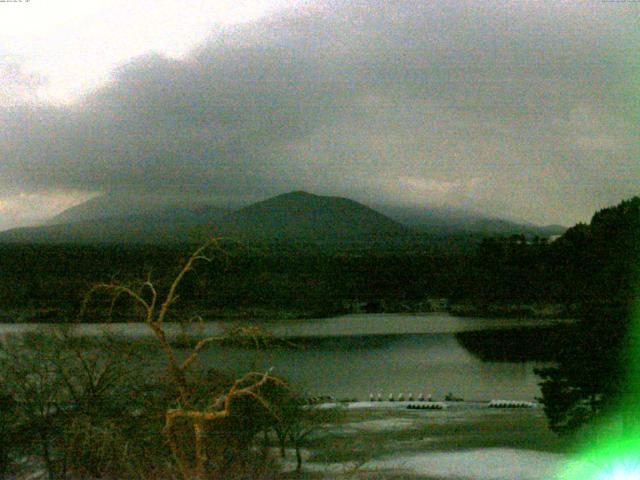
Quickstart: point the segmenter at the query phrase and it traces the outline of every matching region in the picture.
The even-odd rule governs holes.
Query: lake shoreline
[[[519,358],[515,361],[486,361],[456,337],[457,333],[484,330],[508,331],[526,327],[553,326],[562,320],[542,320],[484,319],[457,317],[442,313],[417,315],[405,314],[362,314],[295,322],[275,322],[268,325],[265,332],[251,328],[243,332],[238,326],[261,327],[261,323],[208,322],[185,329],[179,324],[166,324],[167,339],[185,356],[202,337],[217,337],[219,341],[209,343],[198,357],[202,366],[231,369],[233,375],[249,371],[273,369],[274,373],[286,379],[309,396],[331,395],[336,398],[365,399],[372,393],[395,394],[412,392],[416,399],[421,392],[426,399],[431,394],[434,399],[443,399],[450,391],[457,397],[472,399],[534,400],[540,394],[534,369],[541,358]],[[109,341],[139,352],[157,365],[164,365],[158,343],[148,325],[143,323],[129,324],[77,324],[61,326],[90,348],[99,348],[100,341]],[[59,326],[47,324],[2,324],[0,333],[37,335]],[[542,341],[543,335],[533,335]]]
[[[381,314],[413,315],[446,314],[457,317],[476,318],[533,319],[547,320],[576,318],[578,310],[576,305],[554,304],[453,304],[443,308],[425,308],[423,304],[390,307],[368,309],[334,308],[303,310],[294,310],[275,308],[211,309],[202,310],[188,307],[177,310],[177,315],[183,315],[186,310],[192,311],[191,317],[198,317],[207,322],[235,322],[248,321],[268,324],[274,322],[293,322],[352,315]],[[93,323],[132,323],[140,322],[140,316],[119,314],[108,319],[102,314],[99,321],[87,321],[88,315],[79,322],[78,312],[56,307],[52,308],[30,308],[0,309],[0,324],[14,323],[19,324],[60,324]]]
[[[549,430],[542,409],[506,410],[484,408],[435,411],[421,411],[370,407],[364,408],[347,405],[339,408],[342,413],[338,423],[328,425],[310,437],[304,448],[302,470],[295,478],[310,479],[322,478],[341,479],[352,478],[357,472],[358,478],[378,478],[393,479],[408,478],[424,480],[446,478],[452,480],[475,478],[494,478],[493,473],[498,466],[520,480],[546,480],[553,473],[563,468],[575,452],[571,439],[560,437]],[[286,471],[294,471],[294,451],[286,451],[286,458],[278,460]]]
[[[483,331],[548,328],[575,323],[575,319],[561,318],[539,318],[475,317],[454,315],[447,312],[415,313],[401,313],[347,314],[323,317],[301,318],[297,321],[283,320],[272,320],[266,323],[259,318],[221,319],[188,322],[164,321],[169,336],[187,336],[195,339],[212,335],[231,335],[236,330],[246,327],[257,327],[260,332],[274,337],[300,340],[307,339],[315,339],[319,340],[337,337],[359,337],[421,335]],[[146,323],[141,321],[80,322],[72,321],[69,322],[0,322],[0,333],[7,332],[33,331],[58,327],[71,330],[80,335],[101,335],[106,329],[112,334],[136,337],[141,335],[151,336],[152,332]]]

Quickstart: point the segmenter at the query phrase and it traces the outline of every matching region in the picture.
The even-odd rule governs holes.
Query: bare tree
[[[49,478],[65,478],[68,472],[81,465],[96,476],[100,476],[106,467],[105,457],[99,460],[100,443],[104,437],[93,442],[94,448],[84,446],[77,448],[77,426],[93,426],[95,431],[104,429],[113,419],[121,417],[124,413],[125,399],[116,399],[117,389],[128,381],[129,372],[126,352],[110,348],[109,353],[90,351],[72,337],[67,329],[59,327],[26,335],[8,337],[0,346],[0,383],[2,395],[12,407],[11,445],[15,448],[35,448],[45,465]],[[117,448],[110,448],[112,459],[122,453]],[[82,451],[82,460],[73,455],[72,451]]]
[[[280,391],[287,388],[283,381],[267,372],[251,372],[236,380],[224,392],[214,394],[205,407],[196,405],[189,379],[189,373],[200,352],[210,343],[222,339],[221,337],[208,337],[198,341],[184,358],[179,358],[167,337],[165,324],[170,307],[178,300],[178,287],[197,262],[209,262],[213,261],[212,252],[225,254],[219,246],[218,239],[214,238],[205,243],[190,256],[170,285],[167,293],[162,299],[150,277],[136,287],[115,283],[100,283],[94,286],[87,295],[83,307],[84,312],[95,292],[107,292],[111,296],[110,309],[114,307],[120,297],[128,297],[141,308],[144,320],[155,336],[167,359],[167,368],[177,393],[176,408],[166,409],[163,432],[169,445],[183,480],[204,479],[206,474],[207,456],[205,446],[206,428],[227,432],[224,442],[229,442],[229,434],[239,443],[248,436],[245,425],[237,421],[249,415],[256,420],[249,434],[254,434],[259,426],[270,419],[274,422],[279,419],[279,413],[274,401]],[[191,448],[185,445],[178,430],[186,426],[191,432]],[[248,332],[250,337],[256,332]]]
[[[296,470],[301,470],[302,462],[301,448],[312,434],[331,424],[340,420],[342,412],[338,406],[316,405],[309,405],[301,395],[289,394],[280,406],[280,421],[273,426],[279,445],[281,457],[285,458],[285,450],[288,440],[295,450],[296,460]]]

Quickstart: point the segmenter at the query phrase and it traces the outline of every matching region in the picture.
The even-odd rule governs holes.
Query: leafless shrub
[[[221,253],[217,239],[212,239],[194,252],[187,260],[170,285],[166,294],[160,295],[150,278],[136,286],[123,285],[116,282],[96,284],[84,300],[84,312],[95,295],[107,293],[110,298],[110,308],[114,308],[120,297],[127,297],[140,309],[143,319],[155,336],[167,360],[168,379],[175,391],[174,408],[166,408],[162,432],[170,448],[183,480],[204,479],[208,474],[230,476],[235,465],[247,464],[243,460],[251,440],[257,432],[280,419],[278,400],[288,388],[285,382],[267,372],[251,372],[222,388],[211,388],[207,390],[208,401],[202,401],[202,385],[194,381],[192,368],[202,350],[212,342],[224,340],[226,337],[209,337],[199,340],[186,355],[179,355],[169,341],[165,326],[170,308],[179,298],[178,287],[197,262],[212,262],[212,253]],[[259,330],[243,332],[259,346]]]
[[[3,397],[10,399],[13,406],[13,426],[10,439],[13,449],[35,454],[44,462],[49,478],[64,478],[77,471],[89,471],[96,476],[101,476],[108,471],[122,468],[124,458],[116,455],[109,463],[103,458],[105,449],[110,448],[102,441],[112,434],[117,437],[118,422],[128,422],[127,400],[118,395],[131,382],[126,353],[122,351],[106,353],[96,351],[81,339],[72,337],[66,329],[56,328],[19,337],[5,338],[0,349],[0,383]],[[88,435],[84,436],[82,455],[78,455],[78,436],[90,424],[92,428],[92,444],[87,443]],[[93,435],[108,430],[110,435]],[[103,348],[107,345],[106,339]]]

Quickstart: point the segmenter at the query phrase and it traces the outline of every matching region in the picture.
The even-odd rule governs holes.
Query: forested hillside
[[[310,316],[356,311],[395,311],[428,310],[430,298],[447,298],[457,313],[479,315],[527,315],[533,312],[525,306],[560,305],[549,314],[560,315],[575,314],[580,305],[596,302],[631,301],[634,267],[638,252],[640,198],[635,198],[596,213],[589,225],[577,224],[554,242],[517,236],[487,238],[457,237],[433,242],[411,238],[401,242],[362,243],[339,247],[304,242],[277,242],[241,245],[231,242],[222,245],[226,252],[217,263],[199,266],[198,275],[183,285],[180,305],[208,312],[212,316],[232,314],[279,316]],[[174,274],[174,266],[194,247],[186,244],[173,246],[71,245],[0,245],[0,305],[3,310],[30,309],[37,311],[30,318],[64,319],[77,310],[84,294],[93,282],[115,278],[134,281],[151,274],[162,289],[163,282]]]
[[[538,371],[543,380],[541,385],[542,399],[551,428],[560,433],[570,433],[604,413],[615,414],[614,418],[624,416],[625,435],[637,435],[640,427],[637,421],[637,406],[640,399],[637,386],[637,335],[636,331],[638,318],[634,318],[634,310],[639,304],[640,294],[640,198],[636,197],[615,207],[602,210],[595,214],[590,225],[579,225],[569,230],[557,245],[566,256],[564,281],[567,287],[573,282],[578,298],[582,299],[579,323],[563,340],[555,355],[555,365]]]

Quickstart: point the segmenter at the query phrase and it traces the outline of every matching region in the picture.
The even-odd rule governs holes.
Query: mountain
[[[118,200],[111,205],[112,196],[96,198],[65,211],[48,221],[46,225],[24,228],[16,228],[0,233],[0,242],[23,243],[178,243],[194,241],[193,233],[205,226],[217,223],[229,210],[223,207],[212,205],[181,206],[179,205],[131,202],[128,215],[121,210],[123,203]]]
[[[514,221],[491,216],[475,211],[450,207],[431,207],[427,208],[395,206],[379,206],[378,209],[383,213],[405,225],[410,227],[420,232],[441,236],[468,234],[488,236],[507,236],[515,234],[523,234],[531,237],[535,236],[546,237],[560,235],[566,231],[565,227],[557,225],[540,226],[525,222]]]
[[[202,214],[211,215],[214,210],[216,217],[229,211],[229,207],[214,206],[204,198],[197,199],[155,195],[137,195],[121,193],[108,193],[96,197],[68,209],[48,220],[46,225],[55,225],[109,219],[138,217],[142,218],[151,217],[175,218],[184,219],[192,218],[196,220]]]
[[[151,214],[123,217],[113,217],[94,220],[87,220],[63,224],[46,225],[37,227],[18,228],[0,232],[0,243],[156,243],[182,243],[192,241],[200,237],[193,237],[193,232],[199,230],[204,225],[210,224],[222,217],[222,213],[215,209],[199,214],[185,208],[179,212],[171,211],[170,213],[158,212]]]
[[[296,191],[277,196],[251,205],[224,216],[218,230],[225,235],[263,239],[298,239],[314,241],[357,240],[379,239],[395,235],[400,235],[410,233],[406,227],[384,215],[360,203],[346,198],[315,195],[301,191]]]
[[[348,198],[315,195],[300,190],[276,196],[241,208],[233,208],[194,200],[160,197],[147,197],[113,194],[100,196],[65,211],[53,218],[45,225],[39,227],[17,228],[0,233],[0,242],[41,243],[178,243],[201,240],[213,234],[246,240],[296,240],[318,242],[362,242],[404,238],[417,235],[445,236],[454,235],[509,235],[517,233],[532,236],[546,237],[563,233],[564,227],[541,227],[488,217],[477,213],[451,209],[416,209],[381,207],[374,209]]]
[[[128,211],[139,213],[124,216],[116,214],[123,212],[126,202],[112,196],[98,197],[62,213],[43,226],[8,230],[0,233],[0,242],[41,243],[159,243],[197,241],[213,234],[247,240],[298,240],[323,242],[334,241],[366,241],[407,233],[406,227],[362,204],[345,198],[320,196],[302,192],[291,192],[256,203],[229,213],[227,209],[210,205],[201,205],[197,207],[169,206],[151,202],[130,205]]]

